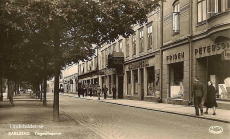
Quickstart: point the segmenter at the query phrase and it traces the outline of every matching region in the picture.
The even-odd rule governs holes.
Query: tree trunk
[[[0,101],[3,101],[3,87],[2,82],[3,84],[2,79],[2,74],[0,74]]]
[[[42,101],[42,97],[43,89],[43,81],[42,80],[40,84],[40,88],[41,88],[39,93],[40,95],[40,101]]]
[[[44,90],[43,94],[44,92],[43,106],[47,106],[46,99],[47,85],[47,58],[44,58]]]
[[[59,81],[60,71],[59,58],[58,60],[59,56],[59,48],[60,38],[57,24],[55,22],[56,26],[54,28],[54,67],[55,73],[54,90],[54,95],[53,112],[53,120],[57,122],[59,122]]]

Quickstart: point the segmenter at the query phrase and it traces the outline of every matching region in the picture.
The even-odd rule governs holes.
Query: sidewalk
[[[43,102],[38,99],[31,98],[29,94],[21,94],[14,97],[14,107],[10,104],[8,99],[6,99],[6,93],[4,93],[4,97],[3,102],[0,102],[0,139],[37,139],[42,138],[47,139],[49,138],[62,139],[64,138],[73,139],[77,137],[81,139],[87,139],[89,138],[100,139],[101,137],[87,129],[85,126],[78,123],[71,117],[64,113],[60,112],[60,122],[53,122],[53,109],[52,105],[53,99],[53,94],[47,94],[47,102],[48,106],[43,108]]]
[[[176,105],[170,104],[161,103],[142,101],[133,100],[121,99],[115,99],[115,100],[111,98],[104,99],[102,96],[100,101],[99,99],[99,102],[101,102],[119,105],[130,107],[140,108],[143,109],[150,110],[175,114],[192,117],[196,118],[200,118],[205,119],[217,121],[228,123],[230,123],[230,110],[218,109],[216,109],[216,115],[212,115],[212,109],[209,109],[209,114],[207,115],[205,114],[201,116],[195,116],[195,110],[193,106]],[[94,96],[94,97],[87,96],[83,97],[82,96],[79,98],[77,94],[69,94],[63,93],[65,94],[59,94],[62,95],[72,97],[89,100],[98,101],[98,98]],[[205,112],[205,107],[204,110]]]

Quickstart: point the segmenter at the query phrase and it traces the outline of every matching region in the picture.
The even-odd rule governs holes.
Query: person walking
[[[86,90],[85,86],[83,86],[81,91],[83,96],[84,97]]]
[[[81,92],[81,87],[78,87],[78,95],[80,98]]]
[[[204,106],[206,107],[206,111],[203,113],[208,114],[208,110],[209,108],[213,108],[213,115],[216,115],[215,111],[216,109],[216,107],[218,107],[216,100],[216,95],[215,97],[216,92],[215,88],[210,80],[208,83],[208,85],[206,99],[205,98]]]
[[[116,99],[116,86],[114,85],[112,89],[113,95],[113,99]]]
[[[14,106],[13,97],[15,89],[14,83],[10,81],[8,87],[9,87],[8,92],[8,97],[10,102],[12,106]]]
[[[203,115],[203,108],[202,103],[204,95],[203,84],[200,82],[198,77],[195,78],[195,84],[194,82],[193,87],[192,96],[194,99],[195,110],[196,116],[199,116],[199,108],[200,110],[201,115]]]
[[[97,91],[98,100],[100,100],[101,88],[98,84]]]
[[[104,95],[104,99],[106,99],[107,95],[108,88],[107,88],[105,84],[103,90]]]
[[[90,95],[91,98],[93,96],[93,92],[92,85],[89,89]]]

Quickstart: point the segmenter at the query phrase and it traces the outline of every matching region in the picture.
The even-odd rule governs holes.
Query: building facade
[[[127,38],[119,37],[115,42],[103,45],[97,48],[97,55],[88,61],[78,63],[78,81],[79,85],[90,85],[99,84],[101,87],[105,85],[109,88],[108,95],[112,95],[112,87],[116,85],[118,98],[132,99],[187,105],[191,100],[191,95],[193,83],[196,76],[203,82],[206,94],[207,88],[207,81],[212,81],[217,91],[217,98],[220,100],[230,100],[230,71],[230,18],[228,18],[230,14],[230,0],[166,0],[168,1],[159,3],[159,7],[147,15],[148,17],[148,22],[141,26],[137,25],[133,26],[135,33]]]

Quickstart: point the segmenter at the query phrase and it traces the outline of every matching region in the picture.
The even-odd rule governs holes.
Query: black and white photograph
[[[0,139],[7,139],[218,139],[229,139],[230,135],[230,0],[0,0]]]

